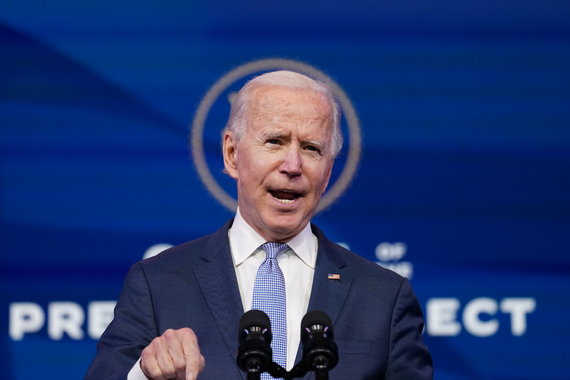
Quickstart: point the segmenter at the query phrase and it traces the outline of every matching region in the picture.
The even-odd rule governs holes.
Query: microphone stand
[[[259,372],[247,372],[247,380],[260,380],[261,373]]]
[[[325,371],[315,371],[315,380],[328,380],[329,378],[328,370],[323,370]]]
[[[245,372],[246,372],[247,376],[247,380],[260,380],[260,376],[263,371],[261,371],[263,365],[261,361],[253,359],[248,363],[248,367]]]

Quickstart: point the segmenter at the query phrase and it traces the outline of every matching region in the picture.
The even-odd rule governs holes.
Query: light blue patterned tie
[[[267,242],[260,247],[267,253],[266,258],[261,264],[258,269],[255,281],[253,294],[252,309],[256,309],[264,311],[270,318],[273,337],[271,344],[273,355],[273,361],[286,369],[287,345],[286,304],[286,294],[284,276],[278,264],[277,259],[278,255],[286,251],[289,247],[285,244],[276,242]],[[261,380],[274,379],[267,373],[262,373]]]

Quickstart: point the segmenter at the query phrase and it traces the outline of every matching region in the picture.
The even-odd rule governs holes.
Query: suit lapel
[[[346,300],[353,280],[351,273],[347,270],[345,261],[340,253],[338,246],[329,241],[319,229],[313,225],[312,229],[318,240],[318,251],[312,289],[308,311],[315,310],[320,310],[326,313],[331,319],[334,324],[336,322]],[[328,277],[333,274],[332,278]]]
[[[231,255],[227,233],[231,221],[213,235],[205,251],[202,255],[202,264],[194,270],[195,275],[205,300],[226,344],[232,358],[237,354],[239,321],[244,312],[238,287]]]
[[[337,320],[348,296],[353,279],[352,275],[346,268],[346,263],[340,254],[339,249],[336,245],[329,241],[317,227],[312,225],[313,233],[318,237],[318,251],[312,288],[309,304],[308,311],[319,310],[325,312],[331,319],[334,324]],[[296,363],[302,359],[302,345],[300,345],[297,354]],[[329,279],[329,274],[334,275],[339,275],[341,279]],[[303,378],[309,378],[309,374]]]

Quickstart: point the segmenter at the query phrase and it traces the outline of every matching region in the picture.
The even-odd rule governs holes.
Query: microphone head
[[[268,316],[263,311],[257,310],[250,310],[243,315],[239,324],[239,343],[238,354],[236,359],[238,367],[249,374],[259,374],[268,370],[272,362],[272,350],[270,344],[272,338],[270,321]]]
[[[250,333],[260,333],[266,341],[271,344],[272,337],[270,320],[266,313],[260,310],[251,309],[247,312],[241,317],[239,325],[240,336],[239,339],[240,343],[244,341]]]
[[[324,312],[318,310],[314,310],[307,313],[303,318],[301,324],[301,340],[303,344],[304,344],[311,334],[316,332],[320,332],[332,340],[334,337],[331,318]]]
[[[303,361],[308,368],[318,373],[326,372],[335,367],[338,362],[338,349],[334,339],[332,323],[328,315],[321,311],[311,311],[306,314],[301,323],[301,340],[303,344]]]

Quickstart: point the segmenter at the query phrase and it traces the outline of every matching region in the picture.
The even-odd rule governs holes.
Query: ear
[[[223,138],[223,145],[222,149],[223,155],[225,172],[230,176],[235,179],[237,179],[237,142],[233,133],[229,131],[225,131]]]

